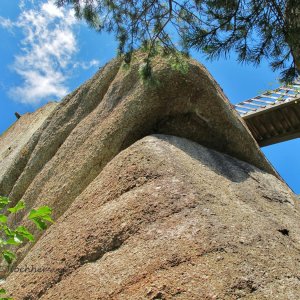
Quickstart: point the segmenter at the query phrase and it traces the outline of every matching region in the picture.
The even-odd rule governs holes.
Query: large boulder
[[[5,169],[0,177],[0,194],[9,196],[15,202],[22,198],[26,203],[27,210],[9,222],[30,226],[24,215],[32,208],[46,204],[53,208],[56,222],[43,236],[36,232],[38,240],[34,247],[29,243],[18,249],[15,270],[7,277],[6,286],[16,299],[174,299],[233,299],[244,296],[250,299],[263,299],[269,295],[283,296],[288,290],[292,298],[299,295],[297,271],[299,267],[299,231],[295,225],[299,217],[299,208],[292,193],[265,158],[252,136],[217,84],[203,66],[192,60],[187,60],[188,72],[182,73],[172,69],[168,57],[156,57],[153,63],[153,80],[146,82],[141,81],[139,73],[145,54],[136,53],[130,67],[124,67],[122,59],[115,59],[98,72],[94,77],[65,98],[58,104],[10,162],[0,161],[0,170],[5,163]],[[282,251],[289,251],[288,257]]]
[[[60,216],[72,202],[89,184],[115,155],[141,138],[152,133],[161,133],[184,137],[248,162],[268,172],[275,174],[246,127],[228,101],[217,84],[203,66],[192,60],[188,61],[188,74],[183,74],[173,70],[167,58],[157,57],[153,64],[155,84],[144,84],[139,77],[139,69],[143,61],[144,55],[138,52],[128,71],[122,65],[122,59],[116,59],[109,63],[90,80],[64,99],[55,109],[40,129],[22,149],[22,154],[17,157],[0,179],[0,194],[9,195],[15,202],[22,197],[31,206],[47,203],[56,208],[56,217]]]
[[[275,177],[247,163],[179,137],[160,135],[144,137],[116,156],[71,205],[67,211],[46,233],[31,250],[7,280],[6,288],[11,291],[15,299],[72,300],[120,299],[124,300],[145,299],[223,299],[300,299],[300,250],[299,203],[285,184]]]

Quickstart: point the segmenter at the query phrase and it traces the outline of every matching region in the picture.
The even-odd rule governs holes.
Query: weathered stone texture
[[[8,278],[8,288],[14,292],[15,299],[62,299],[66,300],[83,299],[241,299],[299,299],[300,293],[299,277],[300,263],[300,228],[294,225],[299,222],[299,206],[286,186],[275,177],[248,164],[185,139],[172,136],[157,135],[144,138],[116,156],[73,203],[68,210],[47,232],[32,249],[21,263],[19,268],[33,265],[37,268],[51,267],[52,272],[30,273],[13,273]],[[288,236],[282,233],[283,229],[288,230]]]
[[[153,69],[155,85],[142,83],[138,72],[143,60],[143,54],[138,53],[127,71],[119,58],[110,62],[91,79],[60,102],[39,128],[26,143],[0,177],[0,194],[9,195],[15,202],[22,198],[27,203],[27,211],[34,207],[48,205],[53,208],[56,221],[41,237],[34,246],[28,244],[18,250],[18,268],[34,265],[38,268],[51,267],[53,272],[13,272],[7,277],[6,286],[17,299],[210,299],[299,299],[299,246],[299,206],[293,194],[265,158],[253,138],[216,83],[202,65],[192,60],[188,60],[189,70],[186,75],[172,70],[167,58],[155,58]],[[19,215],[16,223],[29,225],[23,215]],[[0,160],[0,169],[6,163]]]

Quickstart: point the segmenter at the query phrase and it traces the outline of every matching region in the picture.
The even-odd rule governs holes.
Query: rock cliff
[[[49,103],[36,111],[36,112],[23,115],[18,122],[14,123],[8,130],[1,135],[0,140],[0,162],[1,160],[0,178],[2,179],[4,174],[6,173],[13,163],[21,154],[22,149],[28,142],[31,138],[38,130],[46,119],[54,109],[58,103]]]
[[[27,210],[40,205],[49,205],[54,209],[56,222],[40,238],[34,246],[28,244],[18,250],[16,269],[6,279],[5,287],[18,299],[237,299],[300,299],[300,250],[299,205],[293,194],[265,158],[253,138],[216,83],[202,65],[190,59],[187,75],[172,70],[167,58],[155,58],[153,69],[155,84],[144,84],[138,76],[144,54],[137,53],[129,69],[123,68],[121,58],[111,61],[91,79],[59,103],[11,161],[0,160],[0,168],[5,167],[0,176],[0,194],[11,196],[14,202],[22,198],[27,203]],[[0,137],[0,149],[9,146]],[[27,223],[21,214],[16,222]],[[5,136],[13,136],[13,129],[9,129]]]

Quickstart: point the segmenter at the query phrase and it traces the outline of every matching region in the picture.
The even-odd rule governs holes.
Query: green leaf
[[[7,242],[1,238],[0,239],[0,246],[7,245]]]
[[[14,240],[18,243],[23,243],[24,239],[23,236],[17,233],[15,233]]]
[[[5,289],[1,288],[0,290],[0,294],[6,294],[7,293]]]
[[[0,214],[0,222],[4,224],[7,223],[7,216],[6,216],[2,214]]]
[[[54,223],[53,218],[52,220],[51,216],[45,216],[41,218],[45,221],[47,221],[53,223]]]
[[[7,237],[13,237],[14,236],[14,232],[7,226],[5,225],[4,227],[3,225],[3,229]]]
[[[19,243],[16,243],[13,238],[9,238],[6,242],[6,245],[19,245]]]
[[[52,213],[52,209],[47,206],[45,206],[38,208],[37,210],[33,209],[32,209],[29,215],[29,219],[33,219],[38,217],[42,217],[50,215]]]
[[[0,208],[1,210],[10,203],[10,202],[9,198],[2,196],[0,196]]]
[[[15,231],[15,232],[19,234],[24,238],[28,239],[28,240],[33,242],[34,240],[34,236],[28,231],[26,227],[22,226],[20,226],[16,228]]]
[[[8,250],[4,250],[2,253],[2,255],[5,260],[8,264],[11,264],[14,259],[16,259],[16,257],[14,253]]]
[[[12,238],[9,238],[6,242],[7,244],[12,245],[20,245],[22,242],[21,238],[20,240],[16,235]]]
[[[7,209],[12,213],[16,213],[20,210],[24,209],[25,207],[25,202],[22,200],[20,200],[14,207]]]
[[[31,220],[34,222],[38,229],[43,230],[45,230],[47,227],[46,223],[42,220],[39,218],[35,218]]]
[[[47,206],[44,206],[37,209],[33,209],[31,210],[28,218],[33,221],[36,225],[38,229],[43,230],[47,229],[47,225],[45,221],[52,222],[53,222],[52,218],[51,217],[52,209]]]

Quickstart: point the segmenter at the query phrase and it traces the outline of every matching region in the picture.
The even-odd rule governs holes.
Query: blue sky
[[[92,76],[99,68],[116,55],[116,43],[113,37],[107,34],[98,34],[81,22],[76,21],[71,10],[66,9],[58,10],[53,4],[53,0],[1,0],[0,15],[0,134],[15,121],[14,112],[24,113],[32,111],[51,100],[58,100]],[[277,87],[279,74],[272,72],[265,61],[257,68],[250,65],[241,65],[236,62],[233,54],[229,60],[220,59],[219,61],[207,62],[200,53],[193,52],[192,56],[206,66],[223,89],[225,93],[232,103],[236,103],[254,96],[262,91]],[[299,177],[300,161],[299,157],[300,149],[300,139],[263,148],[264,153],[280,174],[296,193],[300,193]]]

